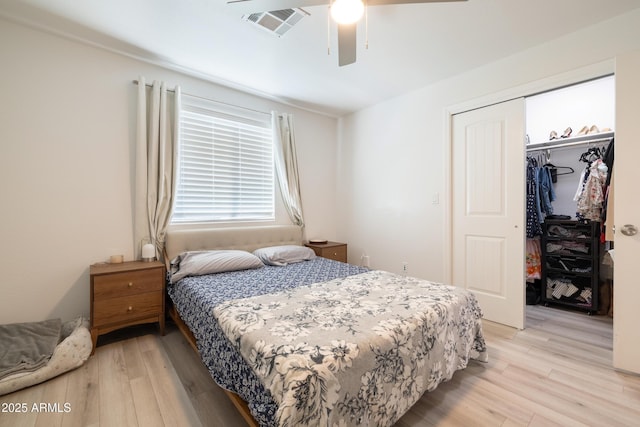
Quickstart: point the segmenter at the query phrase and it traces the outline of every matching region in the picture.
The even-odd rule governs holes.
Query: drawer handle
[[[133,311],[133,307],[131,306],[129,306],[127,310],[129,312]]]
[[[129,282],[128,285],[129,288],[133,287],[133,282]]]
[[[334,252],[334,256],[337,256],[339,254],[336,252]]]

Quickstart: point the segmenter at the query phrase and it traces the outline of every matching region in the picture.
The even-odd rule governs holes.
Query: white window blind
[[[274,179],[273,142],[270,116],[265,113],[254,113],[247,110],[197,98],[183,95],[180,119],[180,131],[178,165],[178,182],[172,222],[246,221],[274,219]]]

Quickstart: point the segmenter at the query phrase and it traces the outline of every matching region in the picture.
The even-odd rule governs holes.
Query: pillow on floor
[[[47,364],[35,371],[29,372],[17,373],[6,377],[0,380],[0,395],[7,394],[40,383],[81,366],[90,356],[92,349],[92,342],[89,328],[89,323],[87,319],[79,318],[63,323],[61,332],[62,340],[56,347],[50,359]]]

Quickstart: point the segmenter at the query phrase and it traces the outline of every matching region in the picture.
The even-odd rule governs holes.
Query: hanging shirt
[[[526,185],[527,189],[526,212],[526,236],[530,238],[542,234],[542,229],[540,223],[540,218],[538,214],[539,199],[537,197],[537,188],[536,169],[537,169],[535,160],[529,158],[527,165],[527,176]]]
[[[553,186],[551,173],[550,168],[544,167],[539,169],[538,177],[539,187],[539,192],[541,212],[547,215],[553,214],[553,207],[551,203],[556,199],[555,194]],[[540,220],[543,220],[542,214]]]
[[[534,170],[534,175],[533,173],[535,184],[534,186],[535,190],[535,206],[537,213],[538,222],[543,223],[544,217],[542,210],[541,200],[540,185],[540,176],[541,168],[535,165]]]
[[[586,166],[581,173],[578,184],[578,187],[574,196],[573,200],[577,202],[580,198],[583,192],[586,179],[588,175],[587,174],[589,167],[590,166]]]
[[[589,175],[585,183],[582,194],[577,203],[578,213],[587,220],[600,221],[602,213],[602,209],[605,197],[604,188],[607,177],[607,167],[601,159],[597,159],[590,164],[589,171]]]

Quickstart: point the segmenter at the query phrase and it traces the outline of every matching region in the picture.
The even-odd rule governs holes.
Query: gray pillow
[[[183,252],[171,261],[171,283],[175,283],[184,277],[248,269],[263,267],[264,265],[256,256],[246,251],[238,250],[213,250],[211,251],[195,251]]]
[[[294,245],[285,245],[281,246],[274,246],[257,249],[252,253],[256,256],[266,265],[279,266],[284,266],[288,264],[295,263],[312,259],[316,257],[315,252],[310,248],[304,246]]]

